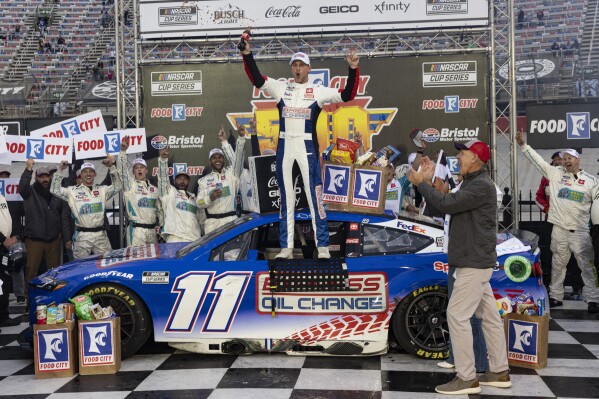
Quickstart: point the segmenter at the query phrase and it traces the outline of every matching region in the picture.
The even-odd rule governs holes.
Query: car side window
[[[210,261],[237,261],[246,260],[253,230],[247,232],[228,241],[212,250],[210,257]]]
[[[365,256],[371,255],[394,254],[408,254],[417,252],[428,246],[434,241],[433,238],[403,230],[380,226],[370,225],[363,225],[363,243],[362,254]]]

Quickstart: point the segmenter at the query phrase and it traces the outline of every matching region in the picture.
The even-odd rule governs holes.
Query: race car
[[[332,259],[318,260],[309,212],[296,212],[296,240],[293,259],[278,260],[274,257],[279,251],[279,214],[253,214],[245,215],[192,243],[158,244],[114,250],[101,256],[93,256],[60,266],[31,281],[29,291],[31,325],[36,322],[36,305],[64,303],[79,294],[89,294],[94,302],[104,307],[110,305],[121,319],[122,356],[127,357],[139,350],[150,338],[187,351],[212,354],[247,354],[257,352],[284,352],[291,355],[376,355],[387,352],[390,346],[399,346],[420,357],[438,359],[448,356],[447,293],[447,257],[443,251],[443,224],[425,217],[356,214],[341,212],[327,212]],[[491,282],[496,298],[511,298],[527,293],[537,301],[546,301],[547,292],[543,284],[538,250],[533,242],[531,250],[499,257]],[[524,270],[515,282],[506,275],[503,264],[513,264]]]

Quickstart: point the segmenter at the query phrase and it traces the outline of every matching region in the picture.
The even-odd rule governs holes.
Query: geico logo
[[[429,109],[434,110],[445,109],[445,99],[439,99],[437,100],[423,100],[422,109],[425,110]],[[460,99],[458,105],[460,109],[471,109],[476,108],[478,99]]]
[[[9,152],[14,154],[23,153],[26,151],[26,147],[24,143],[7,143],[7,149]]]
[[[559,133],[567,131],[567,124],[566,120],[557,120],[552,119],[548,120],[531,120],[529,133]],[[599,131],[599,118],[593,118],[590,123],[590,131]]]
[[[55,145],[51,144],[53,145],[47,145],[45,148],[44,153],[47,155],[67,155],[67,153],[70,148],[69,146],[63,145]]]
[[[442,128],[440,134],[440,138],[474,138],[478,137],[479,131],[478,127],[475,129],[454,129]]]
[[[99,140],[91,140],[81,141],[77,143],[77,151],[85,151],[103,149],[104,147],[104,140],[103,140],[97,139]]]
[[[159,118],[172,117],[173,113],[172,108],[152,108],[151,113],[151,118]],[[204,107],[185,107],[185,115],[189,117],[197,117],[201,116]]]
[[[326,6],[320,7],[319,11],[320,11],[321,14],[338,13],[355,13],[359,11],[359,6],[357,5],[352,5],[348,6],[344,5],[342,6]]]

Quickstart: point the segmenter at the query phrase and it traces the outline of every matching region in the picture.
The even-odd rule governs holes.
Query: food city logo
[[[151,96],[198,95],[202,95],[202,71],[198,70],[194,71],[183,71],[161,72],[151,72]]]
[[[120,145],[121,141],[119,133],[108,133],[104,135],[104,139],[106,151],[109,153],[118,153],[120,150]]]
[[[305,315],[357,314],[386,312],[388,307],[387,276],[382,273],[349,273],[349,287],[351,291],[344,292],[336,291],[331,292],[323,291],[313,293],[303,292],[279,292],[273,297],[270,287],[270,278],[268,272],[259,272],[257,276],[257,299],[256,307],[258,313],[271,314],[273,309],[278,314]]]
[[[357,95],[351,102],[340,104],[329,104],[324,106],[317,121],[316,130],[319,134],[318,143],[320,148],[327,148],[333,138],[342,138],[353,140],[355,132],[361,132],[365,150],[370,150],[373,137],[379,134],[385,126],[389,126],[398,112],[398,108],[367,108],[373,97],[364,95],[370,80],[370,75],[359,76]],[[249,122],[255,114],[261,153],[268,149],[276,151],[279,132],[279,111],[276,103],[269,94],[253,88],[252,110],[245,112],[228,113],[227,117],[232,126],[243,125],[249,129]],[[347,76],[331,76],[329,69],[313,69],[309,75],[309,83],[337,89],[343,89],[347,81]],[[286,82],[292,82],[293,80],[280,79]]]
[[[373,170],[364,170],[356,169],[354,172],[354,181],[352,205],[369,208],[377,208],[381,201],[380,189],[381,187],[382,172]]]
[[[102,322],[86,323],[81,325],[80,336],[81,347],[80,348],[81,362],[82,366],[115,364],[115,359],[112,323],[108,321]]]
[[[203,111],[203,107],[190,107],[185,104],[172,104],[170,108],[151,108],[150,118],[171,118],[172,121],[186,121],[187,117],[200,117]]]
[[[181,172],[185,173],[189,176],[201,176],[204,170],[204,166],[188,166],[187,163],[174,163],[173,166],[168,168],[168,176],[175,176]],[[158,167],[154,167],[152,172],[152,176],[158,176]]]
[[[198,148],[202,148],[204,141],[204,135],[198,136],[190,135],[192,136],[183,135],[177,136],[171,135],[167,137],[161,135],[157,135],[150,140],[150,144],[154,149],[159,150],[166,148],[166,146],[173,149]]]
[[[519,360],[517,361],[528,363],[536,363],[538,356],[537,349],[538,323],[515,320],[508,320],[508,359]]]
[[[321,6],[319,9],[320,14],[336,14],[351,13],[355,13],[359,12],[359,6],[357,5],[343,5],[339,6]]]
[[[198,8],[194,5],[188,5],[190,6],[178,7],[159,7],[158,24],[160,26],[198,25]]]
[[[50,371],[54,372],[62,370],[68,370],[70,361],[69,339],[67,329],[40,330],[36,331],[36,337],[38,350],[37,355],[38,366],[40,372],[46,372]]]
[[[301,5],[291,5],[286,7],[282,8],[269,7],[265,13],[265,18],[299,18],[301,11]]]
[[[423,131],[421,139],[424,141],[431,143],[439,141],[443,142],[450,141],[469,141],[474,139],[478,139],[479,135],[480,128],[478,127],[473,129],[467,128],[442,128],[440,131],[435,128],[428,128]]]
[[[444,99],[427,99],[423,100],[422,107],[423,110],[444,110],[445,113],[459,113],[463,109],[475,109],[478,103],[478,99],[462,99],[457,95],[449,95],[444,97]]]
[[[28,158],[37,160],[38,159],[44,159],[44,154],[45,140],[41,139],[27,139],[27,145],[26,152]]]
[[[590,139],[591,133],[595,133],[599,132],[599,117],[591,118],[590,112],[566,112],[566,119],[550,119],[546,120],[542,119],[534,119],[530,121],[529,134],[537,134],[535,133],[543,134],[548,133],[550,134],[567,132],[567,139]]]
[[[324,167],[324,178],[323,193],[322,197],[324,201],[330,202],[347,204],[349,195],[349,181],[351,171],[349,166],[332,165],[326,164]]]
[[[379,4],[374,4],[374,11],[383,14],[389,12],[395,12],[400,11],[406,13],[410,7],[410,3],[399,2],[395,3],[387,3],[384,1]]]
[[[477,86],[477,61],[457,61],[455,62],[422,62],[422,70],[423,88],[446,87]]]
[[[437,15],[460,14],[468,14],[468,0],[426,0],[426,15]]]
[[[212,19],[215,24],[238,24],[245,19],[245,10],[235,6],[228,4],[229,5],[220,8],[214,11],[212,15]]]

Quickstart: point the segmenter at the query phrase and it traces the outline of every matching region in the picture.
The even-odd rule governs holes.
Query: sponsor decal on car
[[[105,278],[114,277],[118,277],[127,279],[131,279],[133,278],[133,274],[116,271],[106,271],[104,272],[100,272],[89,275],[84,277],[83,279],[86,280],[93,278],[100,277],[107,277]]]
[[[99,268],[110,267],[134,261],[154,259],[159,256],[159,249],[157,244],[149,244],[143,246],[129,247],[121,249],[110,251],[104,254],[102,258],[98,260],[97,267]]]
[[[169,284],[169,271],[144,271],[142,274],[142,284]]]

